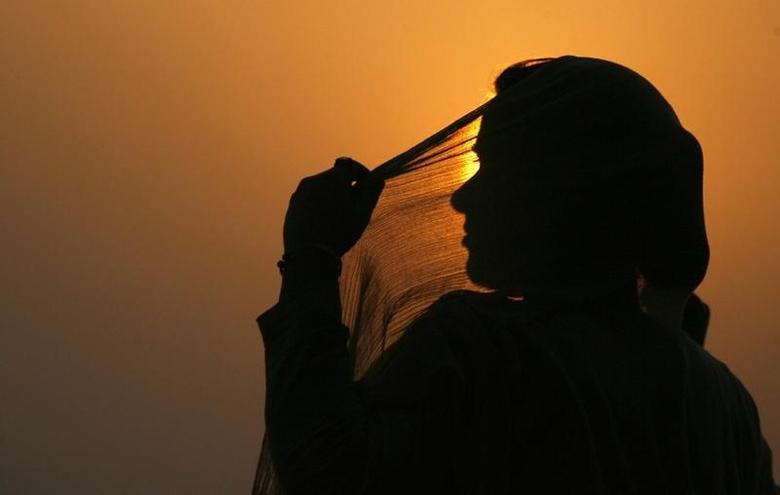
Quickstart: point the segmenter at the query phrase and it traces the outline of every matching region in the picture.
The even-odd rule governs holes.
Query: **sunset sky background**
[[[780,305],[778,300],[780,207],[780,1],[499,1],[495,2],[237,1],[6,1],[0,2],[0,233],[0,492],[4,494],[248,494],[263,432],[263,346],[254,318],[275,302],[279,281],[275,263],[281,253],[281,227],[289,196],[300,178],[329,167],[335,157],[348,154],[371,167],[398,153],[482,102],[492,80],[504,66],[526,58],[570,54],[612,59],[641,73],[660,89],[704,148],[706,216],[712,251],[710,270],[698,293],[714,310],[707,347],[740,377],[756,399],[767,437],[776,451],[775,473],[780,478]]]

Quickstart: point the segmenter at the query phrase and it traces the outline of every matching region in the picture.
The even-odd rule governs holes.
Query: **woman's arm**
[[[383,467],[403,461],[403,457],[392,453],[393,441],[387,442],[388,432],[398,433],[394,437],[410,440],[415,437],[398,430],[393,414],[366,411],[356,388],[347,349],[348,329],[342,324],[338,280],[340,257],[352,247],[365,229],[384,184],[368,176],[368,170],[353,160],[340,159],[332,169],[302,180],[291,198],[284,225],[285,256],[281,268],[283,279],[278,303],[257,318],[265,345],[266,371],[266,429],[271,456],[279,480],[287,493],[328,494],[374,493],[370,485],[381,479]],[[407,445],[395,448],[408,454],[412,449]]]
[[[439,464],[444,457],[435,451],[446,447],[436,435],[451,431],[460,398],[457,373],[448,347],[438,331],[428,322],[405,335],[403,352],[397,356],[395,371],[383,385],[385,392],[402,393],[401,400],[388,400],[384,392],[381,400],[367,398],[368,391],[354,382],[346,345],[349,333],[335,312],[339,296],[337,279],[307,281],[286,279],[282,300],[258,318],[266,349],[266,427],[271,457],[280,483],[287,494],[369,494],[400,493],[425,486],[440,487],[444,473]]]
[[[322,280],[301,284],[285,280],[279,303],[257,318],[265,346],[266,374],[266,427],[272,460],[282,485],[288,493],[359,493],[359,483],[364,476],[370,448],[377,446],[361,403],[355,391],[347,351],[348,330],[341,323],[337,311],[340,307],[337,280]]]

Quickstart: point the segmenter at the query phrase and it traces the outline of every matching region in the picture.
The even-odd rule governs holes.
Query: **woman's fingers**
[[[385,184],[383,180],[371,175],[366,175],[355,186],[355,199],[360,213],[367,216],[361,220],[367,224],[370,218],[372,212],[375,207],[384,188]]]
[[[346,157],[341,157],[334,163],[334,168],[344,182],[351,187],[351,195],[353,199],[352,222],[352,237],[347,241],[346,250],[352,247],[362,234],[370,220],[373,211],[384,187],[384,181],[373,176],[368,168],[353,159]]]
[[[370,173],[370,170],[366,167],[358,162],[348,157],[340,157],[334,162],[334,167],[339,175],[341,177],[350,184],[359,181]]]
[[[285,249],[292,249],[296,244],[313,243],[331,246],[341,254],[347,252],[359,239],[369,222],[375,206],[384,187],[384,181],[358,162],[350,158],[338,158],[332,167],[316,175],[303,179],[291,200],[285,222]]]

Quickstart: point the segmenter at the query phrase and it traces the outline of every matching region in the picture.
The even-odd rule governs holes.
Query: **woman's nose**
[[[470,181],[466,181],[453,193],[450,199],[450,203],[455,210],[461,213],[465,213],[466,212],[469,193],[470,187]]]

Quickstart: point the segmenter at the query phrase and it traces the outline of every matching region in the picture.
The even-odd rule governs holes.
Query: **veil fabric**
[[[496,82],[498,95],[410,149],[371,171],[385,180],[386,185],[363,237],[344,257],[340,282],[343,322],[350,330],[349,351],[356,381],[365,375],[385,350],[402,336],[411,323],[444,294],[461,289],[490,291],[473,283],[466,272],[467,253],[462,244],[464,218],[449,203],[453,193],[478,170],[478,159],[472,148],[477,140],[490,146],[515,150],[521,170],[518,189],[543,205],[549,202],[551,187],[567,200],[554,206],[559,213],[539,220],[544,231],[557,234],[549,249],[550,262],[575,279],[595,276],[622,278],[628,269],[660,287],[684,287],[692,291],[701,281],[706,271],[709,253],[704,225],[702,198],[702,152],[696,139],[683,127],[669,104],[649,82],[628,68],[606,60],[568,55],[560,57],[528,60],[503,73]],[[280,494],[265,436],[252,494]],[[605,200],[595,209],[583,209],[582,198],[592,197],[595,190]],[[581,229],[602,229],[604,234],[591,241],[583,241]],[[570,256],[572,242],[577,242],[577,256]],[[480,125],[488,118],[492,124],[480,132]]]

